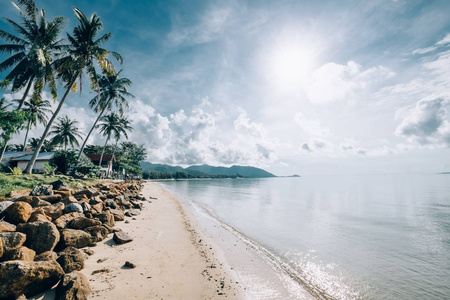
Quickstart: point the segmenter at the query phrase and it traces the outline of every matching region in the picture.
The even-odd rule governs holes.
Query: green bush
[[[65,175],[67,175],[69,171],[70,168],[75,166],[77,159],[77,153],[73,150],[58,150],[60,151],[55,151],[54,155],[50,160],[49,162],[50,166],[54,167],[56,168],[55,172],[59,172]]]

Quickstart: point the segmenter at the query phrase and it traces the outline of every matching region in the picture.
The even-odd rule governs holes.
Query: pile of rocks
[[[50,185],[40,185],[31,190],[12,191],[8,200],[0,202],[0,299],[14,299],[22,295],[32,296],[51,288],[59,282],[56,291],[56,299],[86,299],[91,291],[87,278],[78,271],[84,268],[84,261],[88,254],[94,253],[89,249],[78,249],[93,246],[98,242],[103,240],[110,234],[114,234],[113,240],[118,244],[130,242],[132,238],[114,227],[116,221],[124,221],[125,213],[131,214],[142,208],[142,201],[147,199],[139,195],[142,186],[140,182],[122,183],[103,183],[89,188],[71,189],[63,181],[59,180]]]

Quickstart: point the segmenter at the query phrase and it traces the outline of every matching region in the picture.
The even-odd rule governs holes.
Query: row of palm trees
[[[131,85],[131,81],[125,78],[119,78],[120,72],[115,72],[114,66],[107,56],[111,55],[122,65],[123,60],[121,55],[115,52],[106,50],[101,46],[111,38],[111,33],[99,35],[104,26],[95,12],[89,19],[82,11],[75,7],[73,9],[78,22],[74,29],[72,34],[66,33],[66,39],[61,39],[62,28],[66,22],[65,17],[58,17],[47,21],[44,9],[38,9],[33,0],[17,0],[12,2],[19,11],[20,23],[16,22],[8,18],[3,19],[18,33],[16,35],[0,30],[0,36],[7,44],[0,44],[0,52],[11,55],[0,64],[0,72],[11,70],[0,83],[1,88],[9,88],[12,93],[23,90],[23,96],[17,102],[17,110],[23,110],[29,113],[26,136],[31,125],[36,126],[37,122],[41,122],[46,126],[32,157],[24,172],[31,173],[33,167],[37,157],[48,135],[53,134],[67,126],[74,126],[76,122],[64,117],[57,118],[70,92],[75,91],[79,88],[81,93],[84,74],[88,77],[91,89],[96,91],[97,95],[90,101],[89,105],[98,115],[95,122],[83,142],[78,157],[81,155],[88,139],[100,120],[105,120],[100,129],[107,137],[107,143],[112,135],[118,140],[122,134],[127,137],[126,131],[131,130],[129,122],[123,115],[123,110],[129,107],[125,97],[133,97],[126,89]],[[52,95],[54,102],[58,97],[57,81],[61,83],[65,90],[56,109],[49,120],[43,117],[42,113],[48,112],[49,102],[41,98],[45,89]],[[78,141],[70,139],[60,141],[65,146]],[[105,110],[111,111],[116,108],[120,113],[112,113],[103,117]],[[6,147],[6,143],[0,154],[0,163]],[[61,127],[52,131],[54,120],[58,120],[55,128]],[[80,133],[75,137],[82,138]]]

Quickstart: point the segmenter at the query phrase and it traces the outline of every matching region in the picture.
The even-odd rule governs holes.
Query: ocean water
[[[450,299],[450,175],[373,175],[343,176],[306,176],[299,178],[239,179],[170,181],[159,182],[168,190],[180,196],[181,200],[196,206],[212,217],[235,230],[292,270],[297,281],[317,291],[316,297],[326,299]]]

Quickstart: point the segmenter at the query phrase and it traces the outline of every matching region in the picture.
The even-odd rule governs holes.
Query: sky
[[[181,165],[205,164],[229,166],[234,164],[260,167],[277,175],[339,174],[346,173],[436,173],[450,170],[450,121],[448,113],[450,92],[450,1],[409,0],[333,1],[302,0],[174,1],[77,0],[65,1],[36,0],[37,6],[46,10],[47,19],[63,15],[68,18],[65,32],[71,32],[77,23],[71,6],[79,7],[87,16],[97,12],[103,22],[105,33],[112,32],[112,38],[104,47],[122,54],[125,60],[123,65],[116,64],[116,69],[123,69],[121,76],[132,80],[130,107],[126,114],[132,121],[133,132],[129,133],[129,140],[147,146],[148,162]],[[96,117],[86,104],[96,95],[85,88],[82,93],[71,93],[61,113],[78,120],[83,131],[87,133]],[[0,0],[1,15],[17,20],[17,11],[8,0]],[[87,143],[102,145],[106,139],[96,132]],[[0,95],[9,100],[21,97],[19,93],[13,95],[6,89]],[[30,137],[40,137],[43,126],[31,130]],[[2,22],[0,28],[12,32],[11,28]],[[23,137],[17,136],[12,142],[20,143]],[[0,54],[1,61],[8,57]]]

